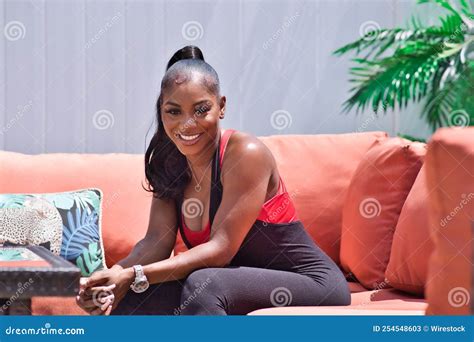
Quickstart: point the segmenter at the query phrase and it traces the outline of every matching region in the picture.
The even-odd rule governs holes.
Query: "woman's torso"
[[[267,198],[261,209],[257,219],[250,229],[238,252],[232,260],[229,266],[242,266],[257,267],[290,271],[307,275],[319,282],[325,278],[323,274],[328,273],[331,268],[337,267],[327,255],[318,247],[307,233],[297,217],[293,201],[276,169],[274,173],[278,178],[278,189],[272,193],[267,190]],[[180,233],[187,247],[191,248],[209,240],[213,219],[221,201],[223,188],[220,175],[227,145],[234,130],[226,130],[221,132],[221,138],[211,166],[212,170],[211,182],[203,185],[198,197],[188,197],[185,192],[183,200],[177,202],[178,221]],[[212,181],[213,187],[204,194],[203,189],[209,188]],[[186,224],[194,219],[193,229]],[[273,184],[269,184],[268,189],[274,188]],[[196,230],[195,227],[201,225],[201,229]],[[192,196],[197,194],[188,191]],[[195,214],[200,211],[202,216]]]

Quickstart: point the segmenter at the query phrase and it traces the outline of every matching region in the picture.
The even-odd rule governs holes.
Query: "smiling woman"
[[[197,47],[189,46],[177,51],[168,64],[157,103],[157,129],[145,154],[145,168],[149,191],[153,193],[149,226],[146,236],[136,245],[128,257],[120,261],[110,269],[94,273],[82,286],[78,301],[83,308],[92,314],[128,314],[237,315],[272,306],[350,305],[350,295],[347,283],[338,267],[310,238],[298,217],[290,196],[280,176],[273,155],[262,142],[253,136],[230,129],[220,130],[219,121],[225,117],[226,98],[220,94],[219,79],[214,69],[204,61],[201,51]],[[178,229],[188,250],[172,258],[168,258],[174,246]],[[96,297],[102,298],[98,303],[93,303]]]

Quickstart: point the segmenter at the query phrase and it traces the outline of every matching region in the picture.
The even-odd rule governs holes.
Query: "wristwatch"
[[[143,271],[143,267],[140,265],[135,265],[133,266],[135,273],[135,278],[134,282],[130,285],[130,287],[133,291],[137,293],[141,293],[147,290],[149,286],[149,284],[148,280]]]

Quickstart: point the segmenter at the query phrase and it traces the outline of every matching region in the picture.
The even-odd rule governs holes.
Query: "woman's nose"
[[[180,125],[183,128],[180,130],[185,130],[191,127],[196,127],[197,125],[196,119],[194,115],[195,114],[186,114],[183,119],[183,120]]]

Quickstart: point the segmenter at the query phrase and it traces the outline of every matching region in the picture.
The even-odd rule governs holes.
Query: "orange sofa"
[[[328,135],[288,135],[260,137],[274,155],[283,178],[296,206],[298,215],[313,238],[340,267],[346,274],[352,294],[351,306],[337,307],[275,307],[254,311],[250,315],[357,315],[378,315],[469,314],[472,271],[472,230],[470,225],[474,216],[474,165],[474,128],[461,129],[441,129],[432,138],[425,158],[424,146],[388,136],[383,132],[374,132]],[[109,267],[125,256],[146,232],[152,195],[144,191],[143,155],[121,154],[60,154],[26,155],[12,152],[0,151],[0,193],[33,193],[56,192],[91,187],[100,188],[104,193],[103,204],[102,231],[107,263]],[[397,203],[381,204],[381,213],[369,216],[386,221],[371,227],[375,231],[384,226],[384,243],[375,256],[370,250],[359,252],[357,235],[347,228],[352,225],[350,211],[361,204],[348,201],[360,195],[366,185],[371,187],[372,197],[377,198],[377,184],[371,184],[371,172],[378,172],[372,179],[392,177],[389,185],[398,191]],[[40,315],[84,314],[72,298],[48,297],[35,297],[32,302],[33,314]],[[365,269],[371,270],[373,259],[377,261],[378,277],[386,275],[381,282],[369,283],[363,281]],[[185,247],[178,235],[174,253],[180,253]],[[391,159],[386,152],[373,156],[377,148],[383,151],[388,148],[396,152]],[[467,202],[453,217],[452,210],[463,200]],[[449,230],[443,230],[440,223],[449,216]],[[363,175],[369,178],[357,186],[358,179],[353,175]],[[389,190],[383,194],[387,201],[394,201]],[[400,166],[400,158],[408,162],[403,170]],[[392,171],[402,172],[402,177],[397,177]],[[407,158],[408,150],[416,151]],[[362,161],[370,168],[361,168]]]

